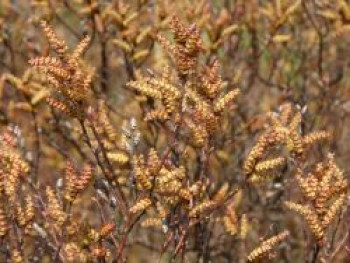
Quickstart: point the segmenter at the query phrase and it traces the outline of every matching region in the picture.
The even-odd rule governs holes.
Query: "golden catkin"
[[[154,227],[159,228],[162,226],[162,220],[159,218],[148,218],[143,221],[142,220],[141,226],[146,228],[150,227]]]
[[[87,258],[85,254],[83,253],[81,248],[79,247],[77,243],[73,242],[69,242],[64,245],[63,250],[66,256],[68,262],[86,262]]]
[[[289,132],[289,136],[287,140],[286,145],[288,150],[294,153],[298,156],[302,156],[304,152],[304,146],[302,141],[302,137],[300,135],[297,131],[292,130]]]
[[[197,217],[201,215],[206,213],[214,208],[216,204],[216,202],[209,200],[208,200],[200,203],[194,207],[190,210],[189,215],[191,217]]]
[[[227,194],[229,189],[229,184],[227,183],[225,183],[217,192],[213,197],[213,201],[217,202],[221,202],[225,200]]]
[[[6,215],[3,205],[0,205],[0,237],[2,237],[6,235],[9,228],[9,225],[8,224]]]
[[[239,226],[238,223],[238,219],[235,209],[234,211],[234,206],[233,204],[229,204],[226,209],[225,214],[224,218],[223,216],[223,221],[226,232],[233,236],[233,235],[237,234]]]
[[[62,226],[63,224],[66,220],[67,216],[65,212],[63,211],[62,207],[59,203],[59,201],[58,201],[54,191],[48,186],[46,189],[46,192],[48,203],[46,212],[49,217],[59,226]]]
[[[92,174],[92,169],[91,165],[87,164],[86,163],[83,169],[80,173],[74,168],[72,163],[68,162],[66,166],[65,177],[65,196],[64,194],[65,199],[71,202],[75,199],[78,194],[85,190],[86,186],[87,187],[91,180]]]
[[[153,121],[155,120],[164,121],[169,119],[169,115],[167,111],[164,109],[157,109],[159,110],[154,110],[147,113],[144,120],[147,121]]]
[[[52,47],[58,54],[58,55],[63,57],[68,49],[65,43],[65,42],[60,39],[59,38],[51,27],[46,21],[42,21],[41,24],[41,26],[49,42]]]
[[[167,208],[165,207],[167,206],[165,206],[159,202],[156,203],[157,214],[158,212],[158,217],[162,218],[160,219],[164,219],[168,216],[169,212]]]
[[[25,204],[25,212],[24,210],[26,224],[27,224],[34,219],[35,215],[35,209],[33,199],[31,195],[27,195],[25,199],[26,203]]]
[[[291,131],[295,131],[299,133],[301,121],[302,121],[302,116],[300,111],[297,111],[293,117],[292,118],[289,124],[289,130]]]
[[[255,168],[256,172],[260,173],[266,171],[275,169],[284,165],[286,160],[285,159],[284,157],[279,157],[272,159],[263,161],[256,164]]]
[[[60,68],[62,65],[61,61],[58,58],[54,57],[46,56],[48,57],[38,57],[32,58],[29,60],[29,64],[33,66],[51,66],[56,68]]]
[[[107,155],[108,157],[111,161],[116,163],[120,165],[124,165],[128,163],[129,161],[129,156],[126,154],[122,152],[109,152]]]
[[[204,146],[205,142],[206,143],[209,136],[205,128],[202,126],[195,125],[192,121],[187,121],[188,128],[189,128],[192,134],[193,138],[193,142],[195,146],[200,147]]]
[[[214,99],[219,93],[223,88],[223,84],[220,76],[219,69],[219,64],[218,60],[215,60],[213,64],[203,69],[205,70],[203,78],[204,79],[203,84],[203,89],[206,94],[210,99]],[[234,100],[235,98],[238,94],[234,94],[238,91],[236,90],[232,90],[230,97],[233,98],[229,100]]]
[[[270,179],[273,178],[273,173],[265,173],[261,174],[257,173],[253,173],[249,178],[247,181],[248,183],[255,184],[259,184],[265,182]]]
[[[318,242],[321,243],[323,242],[325,235],[324,230],[322,224],[318,218],[316,212],[312,211],[312,208],[291,202],[287,201],[288,202],[285,202],[286,207],[298,213],[303,216],[308,225]]]
[[[345,194],[341,194],[337,199],[329,208],[324,216],[322,220],[322,224],[324,228],[327,228],[331,223],[334,219],[337,213],[340,211],[344,204],[346,200],[346,196]]]
[[[93,258],[102,259],[103,259],[107,256],[107,252],[108,253],[106,248],[102,246],[98,245],[99,246],[94,246],[91,250],[91,254]]]
[[[303,143],[305,146],[306,147],[310,146],[320,141],[328,140],[331,137],[329,132],[325,131],[318,131],[316,132],[315,132],[308,134],[303,137]]]
[[[24,227],[26,223],[25,215],[22,208],[19,204],[17,204],[15,210],[16,219],[17,221],[19,226]]]
[[[228,93],[223,97],[217,100],[214,104],[214,112],[220,112],[224,110],[230,102],[231,103],[237,97],[240,92],[238,89],[234,89],[236,90],[233,90]]]
[[[190,189],[183,188],[179,190],[178,195],[182,198],[188,201],[190,201],[193,197],[193,196],[189,190]]]
[[[148,154],[147,161],[147,163],[149,167],[151,173],[153,174],[159,171],[161,165],[161,161],[156,150],[153,148],[151,148]]]
[[[108,223],[104,225],[103,225],[100,230],[100,235],[102,238],[106,237],[111,234],[112,234],[116,227],[116,225],[112,223]]]
[[[5,189],[5,175],[3,170],[1,168],[0,171],[0,196],[4,193]]]
[[[156,99],[162,99],[163,96],[162,95],[161,91],[158,90],[150,84],[143,79],[139,80],[141,81],[134,81],[128,82],[127,86],[136,90],[142,94],[150,97]]]
[[[306,178],[303,178],[302,175],[302,171],[299,169],[296,174],[296,178],[299,186],[303,194],[308,200],[312,200],[312,201],[316,199],[316,197],[318,185],[317,179],[311,174]]]
[[[135,178],[137,181],[139,188],[144,189],[148,189],[148,190],[152,188],[152,184],[150,176],[151,176],[150,172],[145,166],[144,156],[134,156],[134,161],[133,159],[134,167],[134,174]]]
[[[265,151],[265,150],[269,145],[270,144],[268,140],[269,135],[268,134],[264,134],[260,136],[257,143],[251,150],[245,160],[244,165],[244,173],[248,175],[252,173],[256,164],[257,160],[262,157]]]
[[[95,242],[95,243],[99,241],[101,238],[100,232],[94,229],[90,229],[88,233],[88,237],[91,242]]]
[[[144,210],[151,206],[152,203],[150,199],[148,198],[143,198],[139,200],[129,209],[130,213],[135,214]]]
[[[268,255],[266,254],[277,246],[277,245],[286,240],[289,235],[289,233],[288,231],[284,231],[279,234],[272,237],[262,242],[259,246],[249,253],[248,257],[247,258],[249,262],[253,262],[253,261],[258,259],[262,257]]]
[[[246,239],[248,231],[248,218],[246,214],[243,214],[240,220],[240,232],[239,234],[241,239],[244,240]]]
[[[279,119],[282,125],[287,125],[291,117],[293,109],[291,103],[286,103],[280,106],[281,111]]]
[[[88,36],[85,36],[79,43],[75,48],[72,53],[70,57],[69,58],[69,62],[67,63],[77,63],[80,58],[83,54],[87,48],[91,40],[92,39]],[[76,66],[75,64],[74,66]]]
[[[87,164],[85,164],[83,168],[83,169],[78,177],[75,182],[75,187],[78,192],[81,192],[86,189],[91,180],[92,174],[92,169],[91,165]]]
[[[70,162],[67,162],[65,172],[65,192],[64,196],[66,200],[71,201],[73,201],[76,196],[77,192],[77,188],[76,190],[75,185],[77,178],[77,172],[73,166],[74,165]]]

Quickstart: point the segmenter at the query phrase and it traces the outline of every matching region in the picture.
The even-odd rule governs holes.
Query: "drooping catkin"
[[[286,240],[289,235],[289,233],[288,231],[284,231],[262,242],[259,246],[249,253],[248,257],[247,258],[249,262],[253,262],[253,261],[265,256],[273,249],[278,245],[284,241]]]

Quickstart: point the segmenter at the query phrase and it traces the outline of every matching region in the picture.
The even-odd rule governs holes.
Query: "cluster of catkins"
[[[238,89],[227,91],[225,85],[220,76],[218,61],[213,61],[208,67],[200,67],[198,61],[199,55],[203,52],[200,35],[196,25],[186,27],[179,21],[177,17],[174,17],[170,24],[174,37],[175,44],[172,44],[162,36],[158,37],[162,46],[167,50],[176,65],[177,75],[168,68],[164,70],[159,77],[155,76],[145,77],[141,76],[138,80],[129,82],[128,86],[139,92],[143,95],[155,101],[154,105],[154,109],[147,113],[145,117],[146,121],[159,121],[166,122],[168,120],[181,130],[186,128],[192,135],[194,146],[201,147],[207,145],[210,138],[216,132],[225,108],[232,104],[239,93]]]

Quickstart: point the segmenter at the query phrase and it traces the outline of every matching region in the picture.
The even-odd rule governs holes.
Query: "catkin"
[[[143,198],[139,200],[138,199],[137,203],[132,206],[129,211],[131,212],[129,213],[135,214],[144,210],[151,206],[151,202],[152,203],[150,199],[148,198]]]
[[[284,231],[279,234],[272,237],[262,242],[260,246],[256,248],[252,251],[249,254],[247,258],[249,262],[251,262],[257,259],[262,257],[277,246],[277,245],[286,240],[289,235],[289,233],[288,231]]]

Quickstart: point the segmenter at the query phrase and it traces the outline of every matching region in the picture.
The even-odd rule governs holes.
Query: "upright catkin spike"
[[[26,200],[25,209],[24,214],[25,212],[25,219],[27,224],[34,219],[35,215],[35,211],[33,199],[31,195],[27,195],[25,199]]]
[[[284,231],[279,234],[272,237],[262,242],[260,246],[251,251],[247,258],[249,262],[253,262],[253,261],[258,259],[266,255],[279,244],[286,240],[289,235],[289,231]]]
[[[49,217],[54,220],[54,221],[58,226],[62,226],[63,224],[66,220],[67,216],[65,212],[63,211],[62,207],[57,199],[55,192],[54,192],[48,185],[46,189],[47,201],[48,199],[47,211],[46,211]]]
[[[60,57],[64,57],[68,49],[64,41],[59,38],[49,24],[45,21],[41,21],[41,24],[40,24],[43,30],[45,35],[49,42],[51,47],[55,50]]]
[[[9,227],[7,220],[6,215],[4,208],[2,204],[0,204],[0,237],[2,237],[6,235],[8,231]]]
[[[92,175],[92,168],[90,164],[85,164],[83,169],[81,173],[80,172],[80,176],[76,179],[75,183],[75,187],[77,192],[82,192],[88,185],[91,179]]]
[[[116,227],[117,226],[113,223],[107,223],[102,226],[100,230],[100,234],[101,238],[104,238],[111,234],[115,229]]]
[[[225,184],[221,186],[221,187],[213,197],[213,200],[216,202],[221,202],[225,200],[227,193],[229,189],[229,184],[226,182]]]
[[[246,239],[248,230],[248,218],[246,214],[243,214],[240,221],[240,232],[239,234],[241,239],[244,240]]]
[[[232,203],[228,205],[226,209],[225,216],[223,217],[223,221],[225,229],[229,234],[233,236],[234,235],[238,232],[238,220],[236,212],[234,208],[234,204]]]
[[[324,228],[327,228],[331,223],[334,219],[337,213],[340,211],[344,204],[346,200],[346,196],[345,194],[341,194],[338,198],[330,207],[322,220],[322,224]]]
[[[214,104],[214,112],[219,113],[217,112],[222,112],[227,106],[229,104],[239,95],[240,91],[237,89],[233,90],[232,90],[223,97],[217,100]]]
[[[75,48],[70,57],[71,62],[72,61],[77,62],[78,60],[83,54],[86,50],[91,40],[90,36],[85,36]]]
[[[73,201],[77,194],[75,184],[76,184],[77,176],[77,172],[74,167],[72,163],[69,160],[66,165],[65,174],[65,186],[64,190],[65,190],[64,198],[69,201]]]

